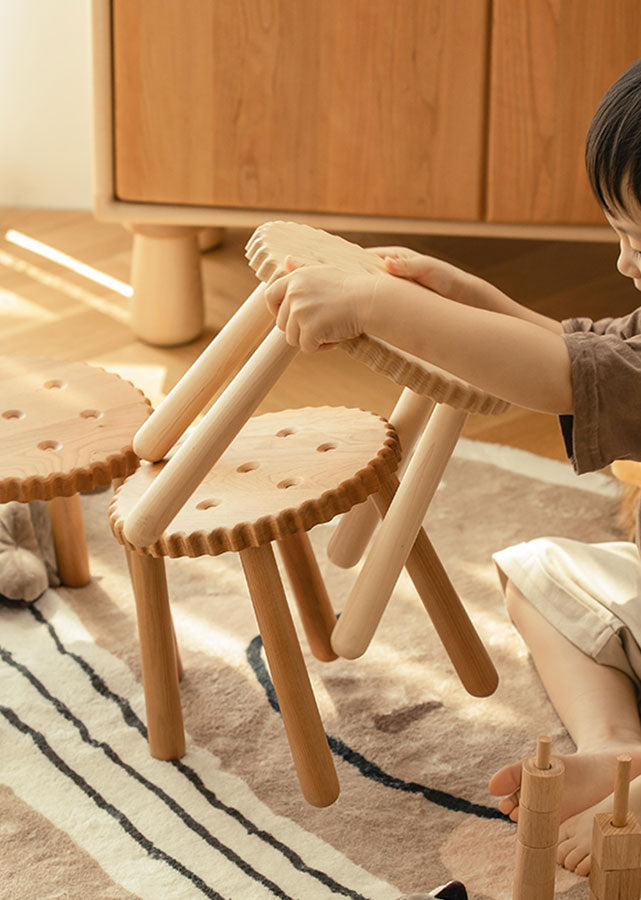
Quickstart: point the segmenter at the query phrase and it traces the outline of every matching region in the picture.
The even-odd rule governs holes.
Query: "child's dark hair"
[[[586,142],[585,160],[588,175],[593,191],[604,210],[626,212],[626,202],[633,198],[641,207],[641,58],[624,72],[609,89],[599,104],[588,131]]]

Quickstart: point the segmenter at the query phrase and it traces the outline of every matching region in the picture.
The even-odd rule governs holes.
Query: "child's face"
[[[620,253],[617,262],[617,267],[620,273],[627,277],[633,279],[635,288],[641,291],[641,209],[637,211],[636,207],[630,212],[605,212],[606,219],[614,230],[619,238]]]

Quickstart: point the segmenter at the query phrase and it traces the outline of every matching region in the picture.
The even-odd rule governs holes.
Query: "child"
[[[521,306],[488,283],[453,266],[404,248],[376,248],[387,269],[379,275],[346,275],[327,264],[296,269],[296,260],[289,260],[289,272],[267,289],[266,299],[289,343],[309,353],[366,331],[517,405],[559,415],[568,453],[578,474],[604,467],[617,458],[641,459],[641,309],[620,319],[556,321]],[[563,539],[540,539],[502,551],[495,556],[510,616],[525,640],[547,692],[576,745],[577,752],[565,758],[566,784],[558,862],[581,874],[588,874],[592,819],[612,790],[617,753],[624,751],[632,756],[631,808],[641,815],[641,725],[636,696],[641,684],[641,562],[634,544],[586,545]],[[641,59],[608,90],[595,115],[587,137],[586,162],[592,187],[621,245],[617,268],[641,290]],[[515,820],[518,816],[520,761],[498,771],[489,783],[502,811]]]

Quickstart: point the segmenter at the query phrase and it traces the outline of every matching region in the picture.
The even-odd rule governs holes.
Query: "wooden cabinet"
[[[113,0],[113,48],[116,197],[124,201],[426,218],[478,219],[481,215],[484,114],[489,0],[234,0]]]
[[[179,343],[195,337],[202,325],[196,234],[202,226],[254,226],[267,219],[287,218],[334,230],[459,233],[599,239],[610,234],[589,189],[582,159],[588,123],[603,92],[641,53],[641,5],[635,0],[362,0],[94,0],[96,215],[125,222],[134,230],[134,329],[153,343]],[[151,308],[159,287],[176,299]]]
[[[487,217],[488,222],[600,224],[604,218],[590,190],[584,164],[584,143],[590,121],[603,94],[618,76],[641,55],[641,4],[634,0],[493,0],[492,42],[487,184],[488,188]]]

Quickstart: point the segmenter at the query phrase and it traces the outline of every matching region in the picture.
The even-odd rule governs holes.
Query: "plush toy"
[[[50,586],[56,586],[60,584],[56,571],[56,563],[47,504],[39,500],[29,503],[11,502],[0,504],[0,596],[6,599],[32,602]]]
[[[464,885],[458,881],[451,881],[435,889],[429,893],[417,893],[409,895],[405,895],[397,900],[430,900],[430,898],[439,898],[439,900],[468,900],[468,896]]]

